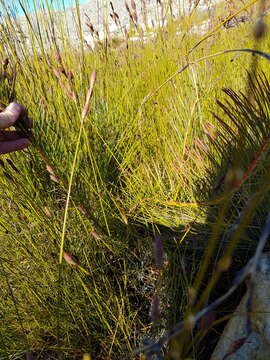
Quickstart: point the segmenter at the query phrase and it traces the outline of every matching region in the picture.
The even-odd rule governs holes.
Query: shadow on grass
[[[269,207],[269,140],[270,118],[269,114],[270,94],[270,85],[264,73],[254,76],[248,75],[249,95],[237,94],[231,90],[223,89],[228,96],[228,101],[224,104],[217,102],[223,112],[223,117],[214,116],[217,122],[215,135],[206,144],[209,152],[206,154],[211,161],[209,174],[198,188],[204,190],[203,194],[199,192],[197,197],[202,205],[209,208],[204,224],[192,224],[190,230],[169,231],[165,229],[160,229],[166,249],[167,260],[163,270],[161,299],[166,315],[166,328],[170,329],[190,314],[197,312],[221,296],[229,289],[236,274],[254,254]],[[193,331],[185,331],[170,341],[166,359],[180,359],[190,357],[205,359],[210,357],[226,322],[238,304],[246,288],[242,285],[235,294],[228,298],[216,311],[209,323],[204,319],[194,327]],[[160,330],[165,322],[161,323]]]

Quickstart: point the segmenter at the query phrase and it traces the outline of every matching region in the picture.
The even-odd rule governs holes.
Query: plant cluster
[[[148,345],[148,358],[163,357],[163,346],[152,352],[160,334],[185,317],[196,313],[207,305],[212,291],[240,253],[242,267],[256,247],[269,204],[269,130],[270,88],[268,75],[270,45],[265,37],[266,7],[263,1],[242,1],[239,7],[229,0],[209,7],[204,13],[197,10],[199,1],[191,2],[187,15],[176,19],[170,10],[175,1],[157,1],[157,17],[153,23],[163,23],[150,31],[146,0],[141,0],[143,28],[139,22],[139,11],[135,1],[125,5],[132,24],[129,29],[123,27],[112,3],[106,8],[124,36],[114,39],[104,21],[104,40],[88,18],[80,15],[77,2],[75,22],[79,40],[75,45],[66,34],[65,11],[56,22],[52,8],[28,14],[26,5],[22,3],[28,26],[27,36],[19,21],[7,8],[2,18],[0,52],[0,100],[2,109],[11,101],[23,103],[35,123],[30,135],[32,146],[23,152],[2,156],[0,162],[0,359],[21,359],[27,355],[39,359],[81,359],[85,352],[94,359],[119,359],[134,353],[134,359],[145,358],[133,350]],[[196,327],[192,321],[180,339],[169,341],[167,357],[173,359],[204,358],[203,343],[209,326]],[[87,46],[81,24],[84,20],[95,43],[95,48]],[[223,25],[232,19],[244,15],[250,20],[230,29]],[[209,17],[207,34],[194,31],[195,27]],[[223,320],[209,321],[211,326]],[[138,40],[132,40],[133,34],[138,34]],[[256,50],[253,57],[247,49]]]

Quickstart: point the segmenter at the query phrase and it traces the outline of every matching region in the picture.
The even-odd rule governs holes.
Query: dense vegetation
[[[107,36],[92,50],[85,44],[77,17],[79,43],[73,44],[65,34],[64,16],[56,24],[51,12],[28,17],[29,42],[25,39],[16,20],[7,12],[1,25],[1,103],[5,104],[14,101],[24,104],[33,120],[32,145],[28,150],[1,157],[0,234],[0,359],[21,359],[32,354],[38,359],[81,359],[86,352],[94,359],[123,359],[135,349],[174,325],[187,312],[198,310],[229,286],[232,278],[229,271],[223,286],[215,288],[222,273],[231,266],[243,266],[254,249],[269,203],[267,199],[269,171],[268,153],[270,88],[268,82],[269,64],[266,59],[239,52],[222,53],[234,49],[255,49],[270,53],[268,36],[261,36],[262,19],[254,38],[254,26],[263,1],[242,1],[237,8],[230,2],[232,13],[246,14],[248,21],[231,28],[224,27],[229,2],[220,2],[212,11],[200,13],[195,9],[183,18],[172,19],[168,13],[168,25],[155,28],[153,38],[146,29],[135,42],[130,38],[137,33],[136,23],[126,38]],[[190,342],[190,332],[171,344],[171,359],[205,358],[203,342],[207,332],[197,328]],[[240,224],[232,240],[228,243],[228,231],[237,218]],[[207,37],[198,26],[209,17]],[[244,209],[248,209],[242,217],[238,214]],[[192,301],[202,287],[197,301]]]

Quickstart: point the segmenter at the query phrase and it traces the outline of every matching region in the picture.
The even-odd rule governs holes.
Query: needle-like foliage
[[[224,218],[230,226],[236,218],[220,212],[214,216],[214,228],[208,221],[213,201],[218,210],[223,194],[248,199],[256,193],[267,174],[269,84],[267,78],[268,64],[265,59],[258,62],[261,76],[252,76],[246,83],[245,72],[251,54],[225,53],[227,49],[252,48],[249,24],[241,24],[232,30],[225,29],[218,15],[209,19],[209,31],[201,27],[211,12],[199,12],[192,2],[187,17],[176,18],[170,5],[160,0],[155,5],[154,28],[148,20],[150,15],[146,11],[147,1],[142,1],[144,27],[140,25],[139,6],[133,1],[128,5],[131,29],[121,27],[122,22],[115,5],[103,4],[118,28],[117,36],[108,32],[108,17],[104,19],[104,29],[96,29],[89,19],[80,14],[78,1],[73,9],[73,22],[68,24],[66,11],[55,13],[50,6],[44,11],[37,6],[33,15],[23,2],[24,18],[13,17],[8,8],[2,13],[0,52],[0,91],[1,111],[11,101],[21,102],[27,109],[35,124],[31,134],[32,146],[25,151],[0,157],[0,359],[19,359],[29,353],[40,359],[56,358],[81,359],[86,352],[94,359],[122,359],[141,343],[143,338],[176,321],[186,311],[188,300],[196,298],[196,291],[203,283],[207,268],[213,259],[211,247],[224,228]],[[192,236],[202,235],[208,241],[200,241],[201,249],[209,249],[204,258],[197,255]],[[256,0],[244,3],[237,13],[249,10]],[[263,39],[262,44],[265,52],[269,52],[269,43]],[[223,4],[218,4],[216,10],[221,16],[224,11]],[[153,232],[155,236],[155,265],[152,248]],[[243,200],[232,205],[241,212]],[[88,36],[83,32],[83,22],[87,22]],[[67,25],[71,26],[76,39],[69,34]],[[220,268],[226,269],[230,253]],[[185,351],[192,353],[190,342]],[[95,79],[89,89],[92,73]],[[220,91],[225,86],[234,90]],[[202,303],[209,296],[208,289]]]

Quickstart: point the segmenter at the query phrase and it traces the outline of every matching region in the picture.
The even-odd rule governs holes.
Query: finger
[[[20,116],[26,116],[27,113],[25,108],[21,105],[17,103],[13,102],[14,103],[9,104],[4,111],[0,113],[0,129],[8,128],[14,124]]]
[[[29,146],[31,143],[28,139],[24,138],[22,139],[20,139],[12,141],[8,141],[0,142],[0,154],[4,154],[12,152],[19,150],[21,150]]]
[[[0,130],[0,141],[6,141],[15,140],[23,138],[25,138],[25,132],[19,131],[6,131]]]

